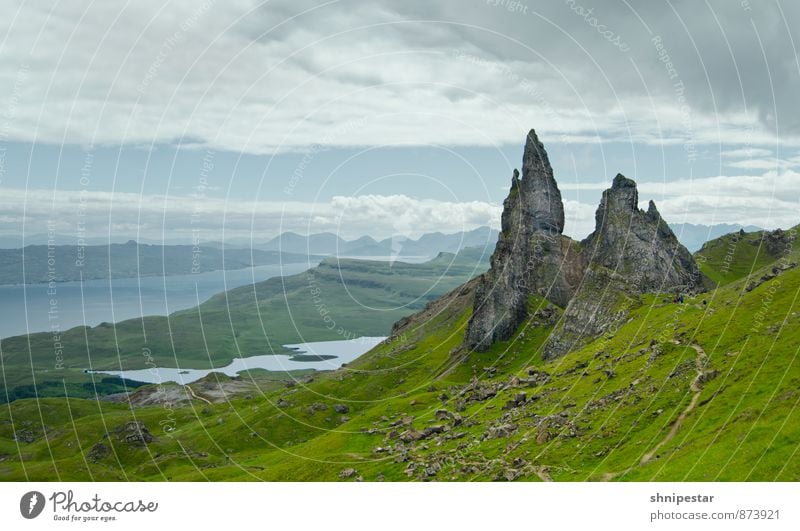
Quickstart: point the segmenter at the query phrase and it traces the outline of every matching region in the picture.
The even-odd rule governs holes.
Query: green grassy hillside
[[[269,280],[218,294],[199,306],[164,317],[156,316],[99,325],[93,328],[79,327],[63,332],[58,339],[64,369],[55,369],[56,355],[53,334],[41,333],[0,340],[4,379],[0,384],[0,401],[10,398],[29,396],[35,380],[41,396],[64,396],[62,380],[66,382],[69,396],[94,396],[92,379],[82,371],[88,368],[100,370],[125,370],[147,368],[149,362],[161,367],[211,368],[226,366],[236,357],[290,352],[282,345],[310,341],[334,340],[386,335],[395,321],[415,311],[488,268],[488,256],[474,249],[467,249],[457,255],[445,254],[423,264],[326,259],[319,266],[301,274]]]
[[[695,255],[702,272],[715,283],[723,285],[745,277],[757,270],[781,258],[787,251],[792,252],[789,243],[790,236],[798,231],[798,226],[788,231],[758,231],[746,233],[743,231],[731,233],[705,243]]]
[[[10,480],[357,480],[732,480],[799,481],[800,401],[800,269],[796,266],[800,253],[790,245],[775,262],[746,265],[735,260],[735,270],[753,272],[733,280],[711,260],[704,262],[705,274],[728,281],[713,291],[687,298],[685,304],[672,304],[666,296],[646,295],[633,304],[629,320],[579,350],[547,363],[541,360],[541,347],[563,311],[539,298],[530,298],[531,317],[510,341],[499,343],[483,354],[465,351],[461,346],[472,303],[473,281],[397,324],[391,338],[347,367],[220,404],[193,400],[188,407],[139,407],[77,399],[17,400],[0,412],[0,477]]]

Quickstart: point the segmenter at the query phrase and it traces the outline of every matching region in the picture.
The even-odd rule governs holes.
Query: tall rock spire
[[[581,260],[575,246],[570,244],[571,240],[561,234],[564,227],[564,212],[561,198],[547,154],[535,131],[531,130],[528,134],[523,155],[522,177],[514,170],[510,192],[505,201],[501,222],[502,230],[491,261],[491,268],[480,280],[476,289],[475,308],[467,329],[467,343],[478,349],[485,349],[496,341],[509,338],[527,316],[529,296],[535,293],[564,306],[568,303],[580,279]]]
[[[504,203],[502,229],[489,269],[477,282],[473,313],[466,330],[465,343],[476,350],[485,350],[495,342],[511,338],[528,319],[532,296],[536,296],[563,309],[562,317],[555,326],[544,348],[544,357],[556,357],[582,345],[585,341],[607,331],[613,324],[626,318],[631,300],[635,305],[642,293],[702,290],[702,276],[692,256],[678,241],[651,201],[647,212],[639,209],[636,183],[620,174],[614,178],[612,186],[604,192],[596,214],[596,230],[583,242],[576,242],[563,235],[564,223],[563,203],[545,149],[532,129],[527,137],[523,158],[522,177],[515,169],[509,194]]]
[[[702,286],[700,271],[692,256],[680,242],[660,215],[654,202],[650,200],[647,212],[638,209],[638,190],[634,181],[618,173],[613,182],[612,187],[603,192],[602,200],[596,212],[596,229],[581,245],[593,255],[592,262],[611,269],[637,281],[640,292],[653,292],[678,289],[693,290]]]
[[[562,199],[550,165],[548,157],[543,145],[539,140],[533,128],[528,134],[523,155],[522,176],[521,186],[525,204],[528,210],[529,220],[534,231],[543,231],[560,234],[564,231],[564,213]]]

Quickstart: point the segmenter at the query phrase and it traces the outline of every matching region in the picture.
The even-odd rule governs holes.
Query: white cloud
[[[682,179],[666,182],[641,182],[637,184],[641,208],[646,210],[649,199],[653,199],[663,217],[670,223],[689,223],[709,225],[724,223],[760,226],[766,228],[788,228],[800,224],[800,173],[786,169],[771,171],[759,175],[739,176],[720,176],[704,178]],[[565,232],[574,237],[583,237],[593,230],[596,205],[588,205],[565,200],[567,215]],[[611,183],[578,183],[558,184],[561,190],[606,190]]]
[[[454,202],[416,198],[405,195],[383,195],[337,196],[325,202],[243,200],[208,197],[141,195],[130,193],[59,191],[36,189],[5,189],[0,196],[0,212],[4,227],[3,234],[41,234],[51,228],[57,233],[75,236],[82,226],[86,237],[106,236],[112,226],[112,236],[171,241],[178,239],[188,242],[197,237],[203,240],[244,239],[265,240],[285,231],[304,233],[334,232],[349,240],[367,234],[379,239],[399,235],[416,236],[429,232],[453,233],[486,225],[499,229],[502,205],[482,201]],[[750,176],[723,176],[662,182],[642,182],[638,184],[641,209],[646,209],[648,200],[653,199],[667,222],[705,224],[728,223],[751,224],[767,228],[790,227],[800,223],[800,173],[789,170]],[[565,234],[581,240],[593,230],[596,205],[565,199]],[[562,188],[595,189],[596,183],[572,183]]]
[[[797,201],[800,197],[800,173],[790,170],[781,170],[780,172],[769,171],[760,175],[738,176],[723,176],[689,179],[682,179],[666,182],[638,182],[640,197],[647,194],[657,197],[693,196],[702,196],[711,198],[724,197],[762,198],[767,199],[778,198],[782,200]]]
[[[663,217],[671,223],[690,223],[711,225],[718,223],[738,223],[744,225],[752,224],[766,228],[787,228],[800,223],[800,173],[788,169],[778,172],[770,171],[761,175],[741,176],[722,176],[671,181],[667,183],[643,182],[638,185],[642,207],[646,208],[645,197],[654,199]]]
[[[729,158],[744,158],[767,157],[772,156],[772,150],[761,148],[748,147],[744,148],[740,148],[721,151],[721,156]]]
[[[450,202],[412,198],[404,195],[335,197],[329,202],[227,200],[207,197],[165,196],[119,193],[66,191],[6,189],[0,198],[0,209],[8,223],[8,234],[41,234],[51,229],[60,234],[76,235],[82,226],[86,237],[106,236],[112,226],[112,236],[136,237],[144,239],[182,239],[188,242],[195,236],[204,240],[252,238],[261,242],[288,230],[302,233],[335,232],[348,239],[367,234],[379,238],[402,234],[412,236],[437,231],[451,233],[487,225],[498,228],[502,206],[483,202]]]
[[[345,227],[350,231],[361,229],[366,233],[370,226],[382,226],[384,231],[391,227],[391,234],[405,234],[409,236],[418,236],[427,232],[454,232],[472,229],[479,226],[490,226],[498,229],[502,207],[485,202],[474,201],[466,202],[448,202],[426,199],[417,199],[402,195],[364,195],[352,197],[337,196],[333,198],[330,204],[325,206],[328,210],[328,214],[317,219],[329,226]]]
[[[217,148],[257,153],[304,149],[344,122],[358,121],[361,125],[331,139],[332,144],[345,146],[414,144],[475,145],[517,144],[522,133],[534,125],[549,137],[569,141],[600,141],[600,137],[658,144],[718,143],[775,144],[775,134],[761,126],[759,112],[744,113],[741,105],[714,107],[693,106],[688,114],[670,84],[665,91],[663,69],[646,40],[635,48],[646,87],[640,86],[628,60],[613,47],[597,46],[597,34],[564,6],[541,7],[564,26],[558,32],[536,17],[515,17],[479,2],[467,7],[461,2],[387,2],[321,7],[309,2],[162,2],[146,0],[130,4],[63,2],[50,7],[18,0],[0,23],[5,40],[0,52],[0,79],[5,87],[20,86],[3,136],[13,139],[90,144],[170,142],[180,138]],[[576,50],[573,39],[593,47],[591,58]],[[798,143],[791,137],[783,136],[783,144]],[[439,21],[410,23],[409,19]]]
[[[572,238],[580,240],[589,235],[595,229],[595,213],[598,205],[591,205],[571,200],[564,200],[565,220],[565,226],[564,233]]]
[[[611,186],[611,182],[566,182],[562,183],[558,183],[559,190],[573,190],[580,191],[601,190],[605,190]]]
[[[765,170],[796,167],[800,165],[800,163],[794,163],[790,161],[776,158],[766,159],[752,159],[740,160],[726,164],[727,167],[742,169],[760,169]]]

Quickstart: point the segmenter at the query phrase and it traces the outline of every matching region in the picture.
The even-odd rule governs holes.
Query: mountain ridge
[[[648,292],[696,292],[704,287],[703,275],[688,250],[680,243],[651,200],[646,212],[638,208],[638,191],[635,182],[617,173],[611,187],[604,192],[595,216],[595,231],[579,243],[564,235],[564,211],[561,196],[546,152],[533,129],[528,134],[523,156],[522,178],[515,169],[509,194],[504,203],[501,233],[488,271],[481,276],[475,292],[475,309],[467,327],[466,347],[485,351],[495,342],[508,339],[528,317],[530,296],[537,295],[564,310],[563,316],[547,343],[544,354],[546,358],[558,357],[605,331],[616,321],[625,320],[629,311],[625,301]]]

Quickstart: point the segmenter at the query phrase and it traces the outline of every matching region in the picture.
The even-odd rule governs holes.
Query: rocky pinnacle
[[[559,307],[564,312],[543,349],[546,359],[562,355],[605,331],[628,315],[623,302],[637,299],[639,294],[681,291],[696,291],[702,288],[702,277],[692,256],[678,241],[651,200],[647,212],[639,209],[636,183],[620,174],[615,177],[611,187],[604,192],[596,214],[595,231],[582,242],[577,242],[562,234],[564,227],[564,213],[562,199],[543,145],[532,129],[527,137],[523,156],[522,177],[515,169],[509,194],[504,203],[501,234],[492,257],[490,269],[479,278],[475,291],[474,309],[466,331],[465,342],[468,347],[483,351],[498,341],[510,339],[530,317],[534,299]]]
[[[564,213],[562,199],[550,165],[548,157],[543,145],[539,140],[533,128],[528,134],[523,155],[521,190],[524,204],[529,213],[530,219],[525,221],[530,221],[533,231],[544,231],[561,234],[564,228]]]

